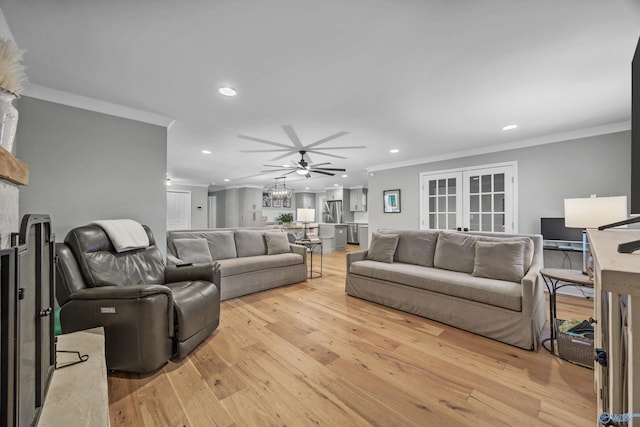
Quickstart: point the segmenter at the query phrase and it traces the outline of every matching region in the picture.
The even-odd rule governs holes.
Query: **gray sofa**
[[[350,295],[421,316],[528,350],[537,350],[546,317],[543,284],[538,274],[543,265],[542,248],[542,235],[519,235],[499,233],[468,233],[428,230],[386,230],[374,234],[369,250],[347,254],[346,293]]]
[[[220,229],[167,231],[167,264],[181,264],[189,262],[196,264],[217,261],[220,267],[217,273],[216,282],[220,284],[220,299],[224,300],[281,286],[300,282],[307,280],[307,268],[306,247],[298,245],[290,244],[286,234],[279,229],[269,228],[250,229],[246,228]]]

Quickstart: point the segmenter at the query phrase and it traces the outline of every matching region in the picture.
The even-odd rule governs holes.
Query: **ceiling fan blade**
[[[280,168],[282,169],[276,169],[261,171],[263,173],[280,172],[287,171],[291,171],[295,172],[295,169],[288,168],[284,169]]]
[[[347,170],[343,168],[312,168],[309,170],[314,171],[339,171],[344,172]]]
[[[326,156],[343,159],[346,159],[346,157],[342,156],[320,152],[314,150],[313,153],[316,154]]]
[[[279,160],[288,156],[292,154],[294,152],[288,152],[284,154],[274,158],[268,160],[273,161]]]
[[[322,163],[314,164],[309,163],[309,166],[312,167],[322,166],[323,165],[328,165],[332,163],[330,162],[326,162]]]
[[[342,131],[333,135],[326,137],[306,146],[307,149],[312,148],[316,146],[341,137],[349,133],[349,132]]]
[[[319,171],[312,171],[310,172],[322,174],[330,176],[334,176],[336,174],[327,172]]]
[[[297,149],[304,149],[304,147],[295,131],[291,125],[283,125],[282,127],[284,131]]]
[[[324,147],[314,148],[314,150],[329,150],[348,149],[361,149],[368,148],[365,146],[342,146],[340,147]]]
[[[253,137],[244,135],[237,135],[237,137],[243,139],[262,143],[266,144],[280,147],[289,149],[292,148],[288,145],[283,144],[271,141]]]
[[[287,169],[294,168],[294,166],[275,165],[265,165],[267,164],[261,166],[268,167],[282,168]]]

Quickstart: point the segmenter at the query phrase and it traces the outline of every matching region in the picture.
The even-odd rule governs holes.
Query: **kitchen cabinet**
[[[241,227],[260,226],[262,225],[262,218],[261,220],[262,212],[262,190],[258,188],[241,188],[239,196],[240,224]]]
[[[300,193],[295,193],[295,205],[296,209],[315,209],[316,207],[315,197],[315,193],[306,193],[302,192]]]
[[[327,190],[326,195],[326,199],[329,200],[343,200],[343,188],[339,188],[331,189]]]
[[[349,206],[351,212],[363,212],[367,210],[366,205],[367,189],[359,188],[350,189],[350,197]]]

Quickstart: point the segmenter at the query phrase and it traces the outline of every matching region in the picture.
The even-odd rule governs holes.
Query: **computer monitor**
[[[578,228],[569,228],[565,227],[565,218],[540,218],[540,229],[544,240],[552,240],[572,242],[582,242],[582,229]]]

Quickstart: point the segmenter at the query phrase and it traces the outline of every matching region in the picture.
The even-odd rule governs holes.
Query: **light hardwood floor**
[[[543,349],[533,352],[523,350],[425,319],[348,296],[344,293],[345,253],[324,254],[323,278],[222,302],[221,325],[214,334],[182,361],[168,364],[151,376],[112,374],[108,378],[111,426],[265,426],[269,425],[378,426],[449,426],[544,425],[575,426],[594,425],[596,420],[593,371],[556,358]],[[559,317],[588,318],[592,312],[591,302],[578,297],[558,296]]]

